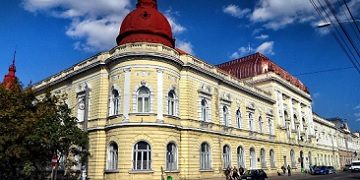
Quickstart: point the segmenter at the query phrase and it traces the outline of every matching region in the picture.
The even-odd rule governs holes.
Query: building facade
[[[73,109],[73,115],[77,117],[81,127],[89,133],[90,145],[90,156],[83,174],[92,179],[157,179],[171,176],[175,179],[203,179],[223,176],[223,170],[230,166],[243,167],[247,169],[260,168],[271,174],[279,171],[281,166],[290,165],[295,172],[308,171],[310,165],[331,165],[339,169],[349,160],[349,155],[359,151],[359,136],[337,127],[335,123],[327,120],[313,113],[311,105],[312,99],[306,87],[301,82],[262,54],[258,53],[214,66],[175,47],[170,25],[166,19],[157,9],[157,0],[139,0],[135,9],[123,21],[117,41],[118,45],[109,51],[100,53],[38,83],[32,87],[40,99],[48,89],[55,95],[67,95],[66,103]],[[350,160],[357,157],[351,155]]]

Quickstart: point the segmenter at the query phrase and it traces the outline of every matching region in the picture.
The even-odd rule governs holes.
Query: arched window
[[[269,134],[271,135],[275,134],[273,132],[273,123],[272,119],[269,118],[268,120]]]
[[[248,118],[249,124],[249,129],[250,131],[254,131],[253,119],[253,115],[250,111],[248,116],[249,120]]]
[[[118,90],[114,89],[113,89],[111,93],[110,101],[109,104],[110,102],[110,107],[109,114],[110,116],[117,115],[119,114],[119,112],[120,98]]]
[[[204,143],[201,144],[200,155],[200,169],[209,169],[211,168],[210,163],[211,165],[211,159],[210,148],[209,144],[204,142]]]
[[[273,149],[271,149],[269,153],[270,159],[270,165],[272,168],[276,167],[275,164],[275,154]]]
[[[256,158],[255,149],[254,148],[250,148],[250,157],[249,155],[250,159],[249,163],[250,161],[250,168],[252,169],[256,169]]]
[[[241,118],[241,114],[240,107],[236,112],[236,123],[238,128],[241,128],[242,127]]]
[[[223,118],[224,124],[225,126],[229,126],[229,121],[228,112],[228,108],[225,106],[223,106]]]
[[[261,115],[258,120],[259,129],[259,133],[263,133],[263,123]]]
[[[266,167],[266,157],[265,150],[262,148],[260,151],[260,155],[261,167],[264,168]]]
[[[223,165],[224,168],[231,167],[231,156],[230,158],[231,154],[230,147],[228,145],[224,145],[226,146],[223,146],[223,163],[224,167]]]
[[[294,150],[291,149],[290,154],[291,161],[291,165],[292,167],[296,167],[296,163]]]
[[[151,149],[150,145],[147,142],[141,141],[134,145],[133,161],[134,159],[133,166],[134,170],[151,170]]]
[[[177,149],[175,144],[174,143],[170,143],[167,145],[166,162],[166,170],[177,170]]]
[[[115,142],[111,142],[108,147],[108,154],[107,169],[110,170],[115,170],[117,169],[118,159],[118,147],[116,143]]]
[[[174,115],[172,116],[176,115],[176,103],[175,96],[175,92],[176,91],[173,90],[169,91],[168,96],[168,114],[170,115]]]
[[[143,113],[151,112],[150,111],[150,91],[147,87],[143,86],[138,89],[137,100],[137,102],[138,112]]]
[[[240,167],[245,167],[244,160],[244,151],[242,147],[240,145],[237,149],[237,159],[238,167],[242,166]]]
[[[208,115],[208,104],[206,100],[204,99],[202,99],[201,104],[201,120],[205,122],[207,121]]]

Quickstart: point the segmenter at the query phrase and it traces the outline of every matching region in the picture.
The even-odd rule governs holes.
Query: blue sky
[[[343,68],[352,66],[347,58],[327,29],[315,28],[319,20],[308,0],[198,0],[194,1],[184,0],[158,0],[159,8],[168,18],[171,23],[176,40],[177,46],[212,64],[218,64],[257,51],[261,52],[306,84],[312,94],[314,111],[324,118],[337,116],[347,119],[352,130],[360,130],[360,75],[353,69],[307,75],[298,75],[304,73],[336,68]],[[65,0],[17,0],[2,2],[0,14],[0,76],[5,75],[12,58],[14,49],[17,48],[17,75],[26,86],[31,81],[35,83],[101,51],[107,50],[115,46],[115,39],[118,33],[121,22],[125,15],[135,7],[136,0],[89,0],[85,1]],[[360,3],[355,0],[348,0],[356,18],[359,17]]]

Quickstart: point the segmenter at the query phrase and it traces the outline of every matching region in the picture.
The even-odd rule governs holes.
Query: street
[[[319,180],[323,179],[330,180],[328,179],[345,180],[353,180],[360,179],[360,173],[341,172],[340,172],[336,174],[322,175],[316,175],[304,174],[300,174],[292,176],[277,176],[269,177],[269,180],[283,180],[287,179],[296,180],[302,180],[315,179]]]

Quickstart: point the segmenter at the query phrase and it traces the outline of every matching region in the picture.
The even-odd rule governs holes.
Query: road
[[[360,173],[341,172],[340,173],[327,175],[315,175],[303,174],[291,176],[277,176],[269,177],[269,180],[290,180],[312,180],[310,179],[322,180],[360,180]]]

